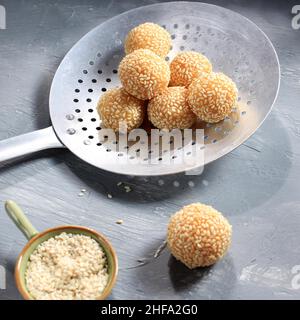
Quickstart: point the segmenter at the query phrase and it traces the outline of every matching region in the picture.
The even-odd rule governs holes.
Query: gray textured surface
[[[11,198],[20,204],[38,229],[64,224],[79,224],[91,227],[102,232],[111,240],[117,251],[120,264],[119,278],[111,299],[155,298],[208,299],[212,298],[233,299],[249,298],[270,299],[300,298],[300,291],[292,288],[292,267],[299,264],[300,222],[299,212],[300,144],[300,112],[298,106],[300,98],[300,30],[291,29],[291,13],[292,3],[282,2],[273,4],[261,1],[214,1],[219,4],[243,14],[258,24],[271,39],[278,52],[282,70],[281,90],[273,112],[253,137],[232,153],[206,167],[204,174],[198,177],[170,176],[164,178],[164,186],[160,186],[157,178],[138,178],[119,176],[99,171],[83,163],[66,150],[54,150],[38,154],[0,167],[0,201]],[[62,57],[77,40],[89,30],[108,18],[129,9],[157,1],[6,1],[2,1],[7,11],[7,30],[0,30],[0,140],[49,125],[48,96],[51,80]],[[158,260],[151,261],[153,253],[164,238],[168,217],[182,206],[198,200],[212,205],[226,214],[233,226],[233,241],[229,254],[219,263],[210,269],[190,271],[174,260],[166,250]],[[14,284],[13,269],[15,260],[26,241],[7,217],[2,207],[0,211],[0,264],[6,267],[7,290],[0,290],[0,299],[20,299]],[[131,186],[132,192],[127,193],[116,185],[120,180]],[[139,264],[138,260],[148,258],[150,262],[143,266],[132,268]],[[88,190],[83,196],[79,196],[81,188]],[[114,222],[119,219],[125,220],[122,226]],[[178,188],[173,185],[174,181],[180,182]],[[113,194],[113,199],[108,199],[107,193]],[[188,181],[193,181],[194,187],[189,186]]]

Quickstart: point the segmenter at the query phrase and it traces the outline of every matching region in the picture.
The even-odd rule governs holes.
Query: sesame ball
[[[148,105],[148,116],[153,125],[160,129],[166,129],[170,130],[178,128],[179,129],[185,129],[191,127],[194,122],[195,122],[196,118],[195,114],[191,110],[187,103],[187,89],[183,87],[169,87],[162,92],[162,93],[151,99]]]
[[[115,131],[119,131],[119,128],[122,127],[122,123],[126,123],[128,131],[138,127],[142,124],[144,116],[144,101],[138,99],[130,95],[122,88],[116,88],[108,91],[102,95],[98,103],[97,108],[100,117],[105,127],[113,129]]]
[[[125,40],[125,49],[126,55],[138,49],[148,49],[152,51],[158,55],[164,58],[169,52],[171,47],[171,37],[169,33],[163,28],[156,24],[152,23],[145,23],[136,27],[129,32]]]
[[[210,73],[212,70],[212,66],[210,62],[207,57],[206,57],[200,53],[192,51],[183,52],[178,54],[172,61],[170,65],[171,76],[170,83],[171,86],[189,86],[194,79],[199,77],[203,73]]]
[[[170,72],[169,67],[166,61],[151,51],[146,49],[139,49],[124,57],[119,66],[119,76],[124,89],[130,94],[137,98],[144,100],[150,99],[160,93],[167,88],[170,78]]]
[[[192,82],[188,89],[188,102],[193,112],[202,120],[211,123],[215,123],[221,121],[228,115],[229,115],[237,100],[238,91],[234,82],[228,77],[222,73],[211,73],[209,74],[205,74]]]
[[[225,254],[229,247],[231,240],[231,226],[222,214],[210,206],[199,203],[195,203],[184,207],[170,218],[168,229],[167,242],[170,250],[174,257],[186,265],[189,269],[208,266],[215,263]]]

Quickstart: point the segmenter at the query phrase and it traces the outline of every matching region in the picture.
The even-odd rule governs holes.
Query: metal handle
[[[5,208],[8,215],[19,229],[20,229],[27,239],[29,240],[37,234],[38,234],[38,232],[31,223],[22,210],[14,201],[10,200],[9,200],[5,202]]]
[[[52,127],[47,128],[32,132],[0,141],[0,162],[6,161],[23,155],[46,149],[55,148],[59,148],[64,147],[57,137]]]

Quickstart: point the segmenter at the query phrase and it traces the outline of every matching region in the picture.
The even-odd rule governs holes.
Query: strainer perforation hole
[[[157,159],[160,161],[163,159],[161,157]]]
[[[171,38],[173,41],[176,37],[176,35],[174,34],[173,35],[172,33]]]
[[[180,50],[182,51],[186,48],[184,46],[180,46]]]
[[[89,90],[88,88],[88,92],[91,93],[93,92],[93,89],[90,88]]]
[[[187,152],[186,155],[188,155],[188,156],[192,154],[191,151]]]
[[[251,103],[250,99],[248,102],[247,100],[247,105],[250,105]]]
[[[183,35],[182,38],[183,40],[187,40],[187,35]]]
[[[83,74],[87,74],[89,72],[87,70],[83,70]]]
[[[185,27],[185,29],[190,29],[190,24],[186,24]]]
[[[102,143],[98,142],[100,143],[95,144],[98,146],[102,146]]]
[[[165,61],[169,61],[170,59],[171,58],[167,56],[165,59]]]
[[[121,157],[123,156],[123,153],[118,153],[118,156]]]
[[[193,140],[192,145],[195,145],[197,143],[194,141]]]
[[[79,123],[80,122],[83,122],[83,119],[82,118],[78,118]]]
[[[106,149],[106,152],[111,152],[111,149]]]
[[[110,83],[108,82],[111,82],[111,80],[112,79],[108,78],[107,77],[106,82]]]
[[[101,53],[97,53],[97,57],[101,57],[103,55]]]
[[[172,159],[176,159],[177,157],[178,156],[174,155],[173,154]]]
[[[204,140],[208,140],[208,135],[205,135],[204,138]]]
[[[217,141],[217,139],[213,139],[212,142],[212,143],[216,143]]]
[[[91,102],[93,100],[89,98],[86,99],[87,102]]]
[[[178,28],[178,24],[174,24],[173,28],[174,26],[174,29],[176,29]]]
[[[118,72],[115,68],[113,71],[114,74],[117,74]]]
[[[88,129],[86,127],[82,127],[82,130],[85,131]]]
[[[88,109],[88,112],[92,113],[93,111],[93,109]]]
[[[78,83],[83,83],[83,80],[82,79],[78,79]]]
[[[80,89],[75,89],[75,92],[78,93],[80,92]]]
[[[73,99],[73,102],[78,103],[80,101],[77,99]]]
[[[94,65],[94,61],[90,61],[89,63],[90,65]]]
[[[103,73],[102,70],[98,70],[98,74],[102,74]]]
[[[242,116],[246,115],[246,111],[242,111],[241,114],[242,115],[244,115]]]
[[[99,131],[101,130],[101,127],[96,127],[96,130]]]
[[[101,89],[102,92],[106,92],[107,90],[105,87]]]
[[[92,83],[97,83],[97,79],[92,79]]]
[[[76,114],[77,113],[80,113],[80,109],[75,109]]]
[[[87,137],[90,139],[94,139],[94,136],[91,135]]]
[[[91,121],[94,122],[97,120],[95,118],[91,118]]]

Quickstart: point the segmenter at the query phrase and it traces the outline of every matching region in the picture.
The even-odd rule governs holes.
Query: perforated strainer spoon
[[[222,71],[231,77],[237,84],[240,96],[237,107],[233,109],[231,115],[222,122],[213,125],[199,124],[205,131],[204,165],[223,156],[241,144],[254,133],[269,113],[278,93],[280,76],[279,63],[275,50],[267,36],[253,23],[246,18],[232,11],[210,4],[187,2],[171,2],[142,7],[126,12],[103,23],[84,36],[69,52],[63,60],[56,73],[51,87],[49,107],[53,127],[26,134],[0,142],[0,161],[48,148],[66,147],[83,160],[99,168],[113,172],[131,175],[158,175],[182,172],[194,168],[181,161],[176,161],[176,155],[183,152],[188,154],[195,142],[191,141],[179,150],[175,149],[170,153],[164,153],[162,149],[158,154],[150,154],[161,160],[172,155],[171,165],[161,161],[150,165],[148,157],[131,165],[118,159],[128,157],[132,159],[138,157],[143,146],[139,146],[139,150],[114,150],[104,143],[101,136],[101,123],[96,110],[97,101],[102,92],[119,85],[117,71],[118,65],[123,56],[123,40],[130,29],[146,21],[160,24],[170,32],[173,40],[173,46],[167,60],[171,59],[178,52],[184,50],[195,50],[203,53],[211,60],[215,71]],[[111,143],[117,144],[118,140]]]

